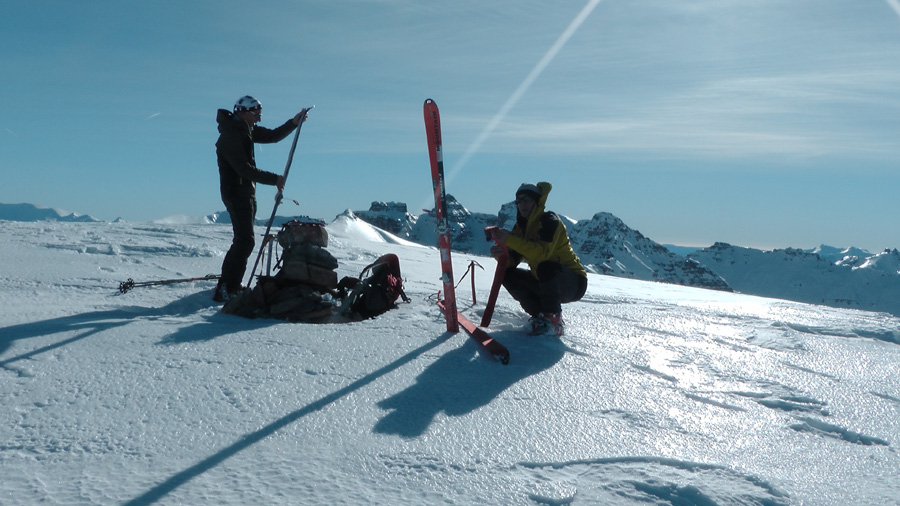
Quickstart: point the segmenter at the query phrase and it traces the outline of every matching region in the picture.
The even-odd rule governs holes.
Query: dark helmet
[[[542,194],[541,190],[537,185],[530,183],[522,183],[516,192],[516,197],[518,198],[523,195],[528,197],[535,201],[538,201]]]

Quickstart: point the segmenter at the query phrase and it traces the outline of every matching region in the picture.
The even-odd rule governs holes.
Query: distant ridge
[[[811,252],[792,248],[764,251],[734,246],[721,242],[688,255],[692,259],[707,266],[725,279],[734,290],[743,293],[837,307],[886,312],[900,316],[900,252],[895,249],[868,256],[861,261],[854,255],[838,253],[828,254],[829,247],[816,248],[821,252]],[[851,262],[834,258],[853,258]]]
[[[45,208],[29,204],[21,203],[23,204],[0,204],[0,220],[23,222],[54,221],[67,222],[97,222],[101,221],[94,218],[88,215],[80,215],[73,213],[64,214],[64,212],[56,209]]]

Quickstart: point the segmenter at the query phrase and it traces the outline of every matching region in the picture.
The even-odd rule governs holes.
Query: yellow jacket
[[[517,223],[513,228],[506,244],[510,254],[507,268],[515,267],[524,259],[530,267],[533,276],[537,277],[537,266],[541,263],[547,261],[556,262],[582,276],[587,277],[586,271],[571,246],[569,238],[564,224],[554,212],[545,212],[545,206],[547,198],[552,186],[549,182],[541,182],[536,185],[541,189],[542,194],[524,225],[522,218],[517,216]]]

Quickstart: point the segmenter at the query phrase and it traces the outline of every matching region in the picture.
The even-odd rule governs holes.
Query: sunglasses
[[[527,196],[523,196],[521,197],[517,197],[514,202],[516,205],[529,202],[533,202],[535,200],[532,198]]]

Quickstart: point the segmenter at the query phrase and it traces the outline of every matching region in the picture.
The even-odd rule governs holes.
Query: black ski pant
[[[556,262],[547,261],[538,265],[536,278],[528,269],[514,268],[507,269],[504,276],[503,285],[514,299],[520,303],[524,311],[533,316],[538,316],[542,313],[561,313],[561,303],[573,302],[581,299],[587,290],[587,278],[580,275]]]
[[[254,250],[255,242],[254,222],[256,213],[256,202],[255,195],[243,188],[229,193],[222,192],[223,202],[231,218],[233,230],[233,240],[230,248],[226,254],[222,266],[221,282],[229,292],[239,289],[246,269],[248,259]]]

